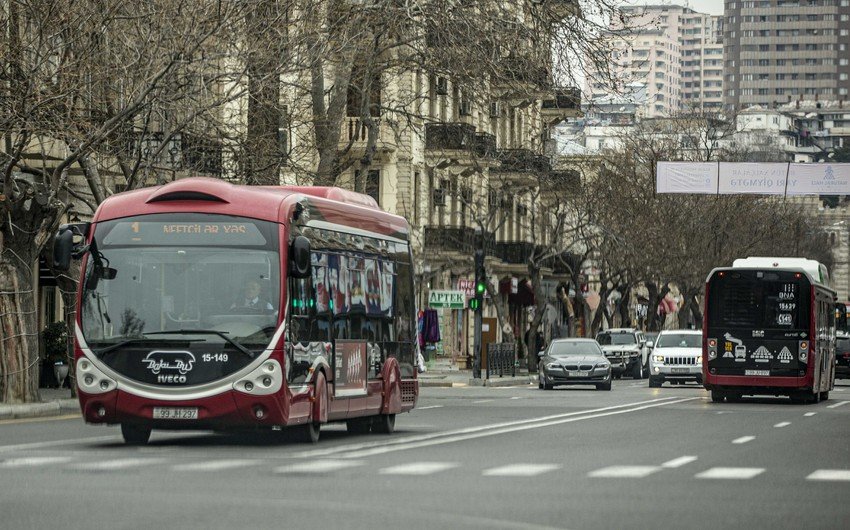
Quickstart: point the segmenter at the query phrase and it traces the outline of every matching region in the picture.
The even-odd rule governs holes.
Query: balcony
[[[463,123],[436,123],[426,125],[426,150],[468,150],[472,148],[475,143],[475,126]]]
[[[475,133],[473,147],[473,151],[476,156],[483,158],[493,158],[497,157],[496,139],[494,135],[487,133]]]
[[[553,92],[555,98],[543,99],[541,106],[541,112],[544,117],[551,119],[553,118],[562,119],[581,115],[581,94],[579,89],[570,87],[556,88]]]
[[[476,249],[483,247],[486,255],[494,255],[496,247],[495,235],[486,231],[481,242],[481,235],[476,235],[475,228],[469,227],[425,226],[424,231],[424,241],[425,249],[429,251],[446,252],[455,252],[471,256]]]
[[[498,169],[503,172],[526,172],[539,174],[548,172],[551,168],[549,158],[543,155],[539,155],[528,149],[503,149],[498,151],[498,157],[501,162],[501,168]]]
[[[505,262],[511,264],[526,264],[528,260],[533,254],[536,246],[530,242],[497,242],[497,256]]]
[[[533,55],[512,55],[501,60],[500,67],[499,76],[501,80],[508,82],[514,81],[530,85],[537,88],[544,89],[552,85],[551,76],[548,68],[544,60],[535,59]]]

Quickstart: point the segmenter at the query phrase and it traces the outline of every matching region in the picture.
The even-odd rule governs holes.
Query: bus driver
[[[230,309],[249,308],[264,311],[272,311],[273,307],[271,303],[260,296],[261,288],[260,284],[257,280],[249,279],[244,283],[243,290],[243,295],[235,302],[231,305]]]

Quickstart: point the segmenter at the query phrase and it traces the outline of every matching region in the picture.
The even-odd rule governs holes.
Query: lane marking
[[[54,421],[74,419],[78,419],[82,417],[81,413],[74,413],[65,415],[46,417],[24,418],[0,420],[0,426],[5,425],[19,424]]]
[[[839,392],[843,392],[846,390],[843,388],[836,388],[838,387],[834,388],[834,391]]]
[[[518,400],[523,398],[520,396],[514,396],[509,399],[514,400]]]
[[[775,428],[780,428],[785,427],[791,424],[791,422],[787,422],[787,421],[785,422],[781,422],[774,425]]]
[[[739,480],[750,479],[764,472],[765,468],[752,468],[720,467],[715,467],[695,475],[695,478],[704,479],[734,479]]]
[[[623,466],[611,466],[588,473],[588,477],[622,478],[642,478],[654,473],[662,469],[660,466],[621,465]]]
[[[674,402],[674,396],[606,407],[552,415],[548,416],[490,424],[435,433],[417,435],[390,439],[391,440],[354,443],[331,448],[310,450],[294,453],[288,456],[295,458],[311,458],[329,456],[357,450],[408,444],[414,442],[426,441],[446,437],[475,433],[520,425],[534,424],[551,420],[571,417],[620,409],[627,407],[657,403],[669,404]]]
[[[817,470],[806,477],[806,480],[831,481],[850,481],[850,470],[832,470],[829,469],[825,470]]]
[[[157,464],[163,461],[163,459],[153,458],[128,458],[124,459],[111,460],[96,462],[89,462],[70,465],[70,469],[92,471],[103,471],[122,470],[140,466]]]
[[[530,477],[553,471],[561,468],[561,465],[551,464],[513,464],[487,469],[482,472],[483,476],[521,477]]]
[[[318,461],[281,466],[273,470],[277,473],[292,474],[322,474],[363,465],[363,461],[341,460],[316,460]]]
[[[442,408],[445,406],[441,405],[431,405],[433,406],[418,407],[417,406],[415,410],[426,410],[431,409]]]
[[[697,456],[683,456],[664,463],[661,466],[664,468],[676,468],[680,467],[697,460]]]
[[[743,436],[732,441],[733,444],[742,444],[747,443],[755,439],[755,436]]]
[[[412,462],[414,463],[403,464],[381,469],[378,474],[393,475],[415,475],[419,476],[428,475],[454,468],[459,466],[459,463],[445,462]]]
[[[813,416],[817,414],[816,412],[808,412],[804,414],[805,417],[809,417]]]
[[[484,399],[482,400],[473,401],[472,403],[475,404],[486,403],[495,401],[492,399]]]
[[[12,445],[0,446],[0,451],[8,451],[32,449],[59,446],[67,446],[79,443],[88,442],[104,442],[109,441],[118,442],[122,440],[120,436],[102,436],[100,437],[83,438],[29,443]]]
[[[42,466],[54,464],[65,464],[73,459],[70,457],[57,457],[30,457],[14,458],[0,462],[0,468],[14,468],[27,467]]]
[[[344,452],[338,456],[342,458],[363,458],[396,451],[413,449],[463,441],[485,437],[540,428],[591,419],[633,412],[651,408],[694,400],[700,398],[686,398],[678,400],[646,405],[629,409],[612,411],[603,413],[579,416],[549,421],[488,430],[469,434],[442,437],[437,439],[378,447],[356,451]]]
[[[850,401],[842,401],[828,406],[827,408],[831,408],[830,409],[839,407],[844,405],[848,403],[850,403]]]
[[[178,471],[202,472],[207,471],[217,471],[236,468],[245,467],[258,464],[257,460],[236,459],[238,460],[228,460],[200,462],[176,465],[172,467],[173,470]]]

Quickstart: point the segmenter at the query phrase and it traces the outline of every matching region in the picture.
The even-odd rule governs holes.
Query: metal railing
[[[503,377],[506,373],[516,377],[516,344],[512,342],[508,343],[492,343],[488,344],[487,355],[486,379],[490,379],[491,371],[494,375],[498,373],[499,377]]]

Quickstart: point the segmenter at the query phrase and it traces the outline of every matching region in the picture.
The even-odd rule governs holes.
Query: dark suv
[[[850,378],[850,335],[844,334],[839,334],[836,339],[836,358],[835,374],[836,378]]]

